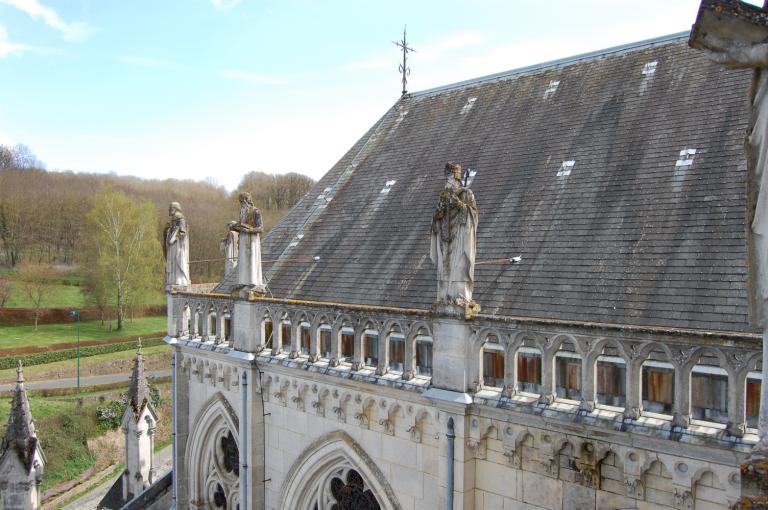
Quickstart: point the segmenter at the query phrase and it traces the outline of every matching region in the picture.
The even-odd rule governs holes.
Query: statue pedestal
[[[470,320],[480,312],[480,305],[474,301],[469,302],[469,303],[462,305],[438,302],[432,305],[432,312],[438,315],[441,315],[453,318],[462,318],[466,320]]]

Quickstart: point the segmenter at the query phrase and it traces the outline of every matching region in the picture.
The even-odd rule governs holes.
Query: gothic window
[[[231,432],[229,432],[226,436],[221,438],[221,447],[223,454],[223,460],[224,466],[227,472],[234,472],[235,476],[239,476],[239,453],[237,445]]]
[[[380,510],[381,506],[372,489],[368,486],[360,472],[350,465],[336,467],[326,474],[315,487],[315,495],[309,503],[308,508],[315,510]]]
[[[330,489],[335,502],[331,507],[331,510],[380,510],[380,506],[371,490],[366,488],[362,477],[355,469],[350,469],[347,473],[345,479],[335,477],[331,479]]]
[[[225,429],[220,429],[212,446],[213,451],[209,461],[206,478],[206,495],[207,503],[203,508],[210,510],[239,510],[239,450],[233,433]]]

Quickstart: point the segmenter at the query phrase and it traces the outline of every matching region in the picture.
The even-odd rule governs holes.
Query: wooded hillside
[[[222,187],[205,182],[172,179],[150,180],[124,176],[47,171],[37,167],[44,166],[27,149],[23,158],[13,158],[14,150],[0,145],[0,174],[0,266],[13,267],[23,261],[44,264],[76,265],[81,262],[81,247],[87,233],[86,215],[94,206],[93,196],[103,187],[107,186],[140,200],[150,200],[157,209],[157,234],[160,239],[167,219],[168,204],[172,201],[180,201],[190,229],[190,259],[194,261],[218,259],[223,256],[219,250],[219,240],[226,234],[228,221],[237,219],[238,212],[237,195],[239,191],[251,191],[256,205],[262,210],[266,229],[272,226],[313,184],[311,178],[298,174],[272,175],[259,172],[250,172],[244,176],[237,190],[229,193]],[[190,264],[193,281],[209,281],[217,279],[223,271],[223,260]]]

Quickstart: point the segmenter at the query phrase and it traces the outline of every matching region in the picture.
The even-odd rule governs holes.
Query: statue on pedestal
[[[263,225],[262,216],[259,209],[255,207],[250,193],[244,192],[239,194],[240,210],[239,222],[230,222],[230,230],[238,234],[238,259],[237,263],[238,277],[238,283],[241,287],[245,287],[257,292],[265,292],[265,285],[263,279],[261,262],[260,235],[263,231]]]
[[[462,309],[466,318],[470,318],[479,311],[480,307],[472,298],[476,250],[477,208],[473,192],[462,184],[462,174],[460,165],[449,162],[445,167],[446,184],[441,192],[437,208],[432,218],[430,257],[437,268],[437,292],[436,309],[448,310],[455,307]]]
[[[189,268],[189,241],[186,221],[178,202],[172,202],[169,207],[169,213],[170,219],[164,230],[164,252],[166,259],[166,286],[169,290],[174,286],[187,286],[191,284]]]
[[[225,276],[230,274],[237,266],[239,237],[239,233],[234,230],[229,230],[227,236],[221,239],[220,244],[220,250],[225,254]]]

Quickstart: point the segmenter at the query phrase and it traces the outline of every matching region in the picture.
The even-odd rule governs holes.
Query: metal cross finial
[[[402,73],[402,95],[407,95],[407,76],[410,75],[410,69],[407,65],[407,54],[410,52],[415,52],[415,50],[407,45],[406,31],[406,27],[404,27],[403,37],[402,41],[397,42],[393,41],[393,45],[394,44],[400,48],[403,53],[403,62],[399,66],[399,72]]]

